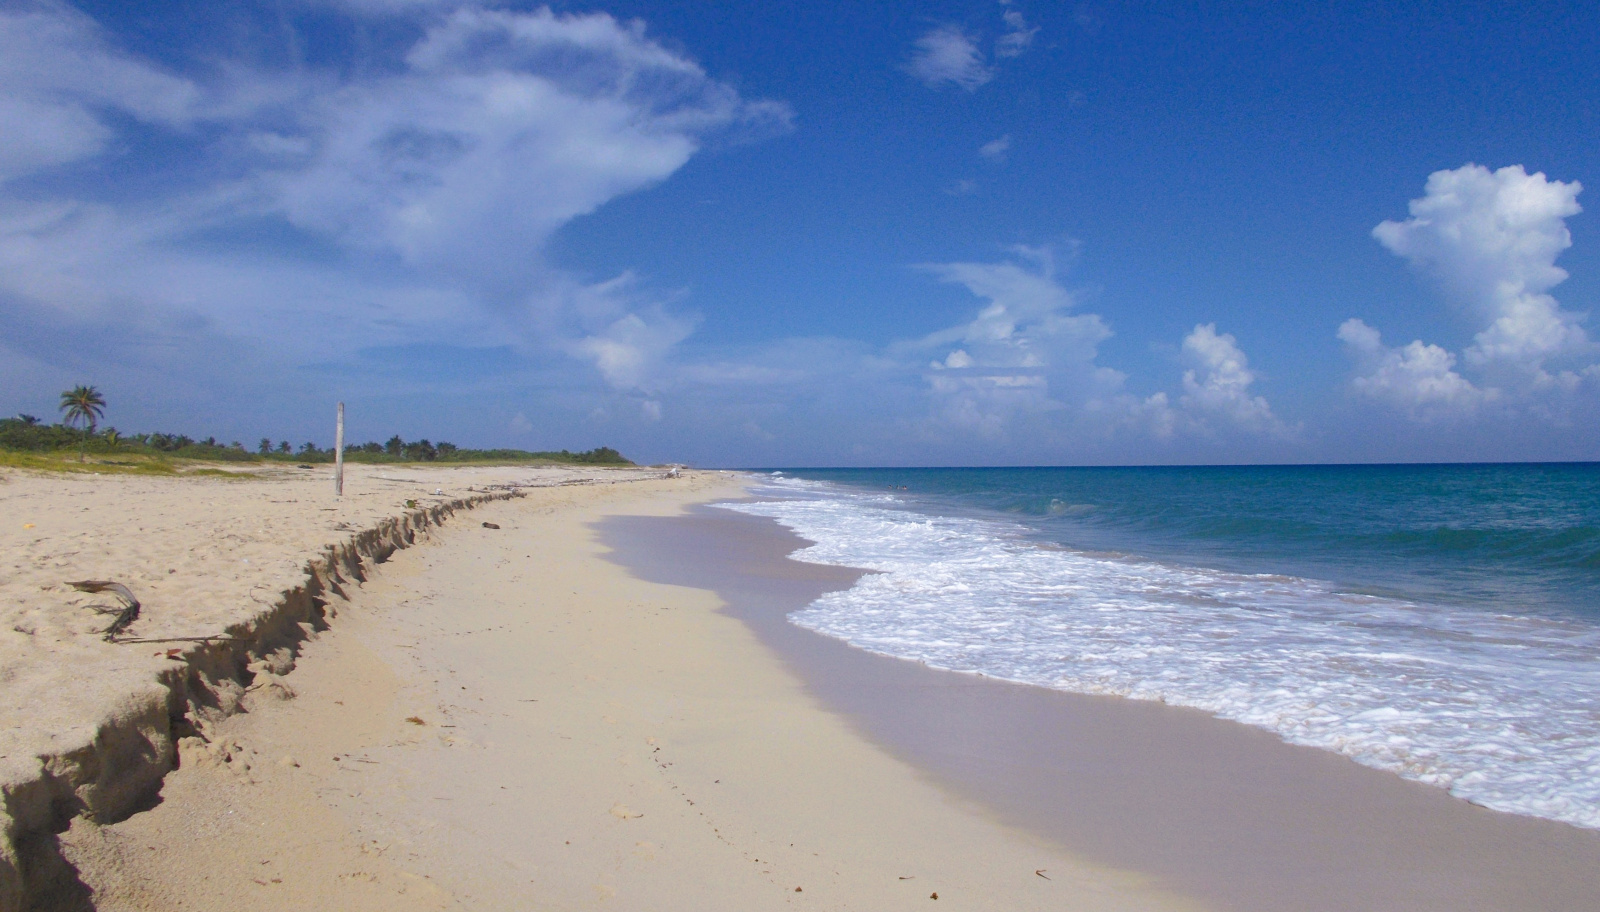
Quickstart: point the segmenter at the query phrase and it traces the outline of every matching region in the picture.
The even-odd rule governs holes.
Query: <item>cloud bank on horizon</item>
[[[1162,330],[1097,305],[1108,290],[1067,284],[1088,241],[998,245],[993,234],[954,245],[978,255],[879,259],[874,265],[928,306],[908,313],[899,332],[851,326],[872,299],[801,304],[838,311],[837,332],[798,334],[775,328],[724,336],[729,313],[707,313],[693,286],[664,285],[625,257],[606,260],[601,274],[563,264],[557,251],[571,227],[693,172],[702,183],[811,129],[792,102],[715,74],[690,54],[694,34],[660,35],[641,18],[452,2],[348,0],[314,7],[316,27],[343,37],[323,56],[262,51],[156,53],[63,1],[0,6],[0,377],[19,411],[81,377],[131,392],[127,423],[163,423],[230,410],[259,425],[338,392],[396,416],[426,409],[443,432],[488,444],[567,445],[539,434],[602,433],[642,456],[733,463],[1153,462],[1360,459],[1362,434],[1414,442],[1376,456],[1443,459],[1470,440],[1514,427],[1561,439],[1560,453],[1600,457],[1590,425],[1600,409],[1600,349],[1555,296],[1582,186],[1512,165],[1434,171],[1404,221],[1382,221],[1370,234],[1477,334],[1460,350],[1422,339],[1391,347],[1377,321],[1348,316],[1325,346],[1343,345],[1350,373],[1291,376],[1251,360],[1274,341],[1241,316],[1173,300],[1149,306],[1168,315]],[[1000,2],[980,25],[933,20],[875,65],[929,100],[999,93],[1043,58],[1053,35],[1017,2]],[[954,158],[1009,175],[1044,153],[1036,128],[1020,121],[951,140]],[[982,205],[989,181],[928,179],[930,206]],[[1304,409],[1309,388],[1358,416],[1339,426],[1335,408]],[[1302,407],[1285,410],[1274,391],[1293,390]],[[735,316],[761,324],[759,300]]]

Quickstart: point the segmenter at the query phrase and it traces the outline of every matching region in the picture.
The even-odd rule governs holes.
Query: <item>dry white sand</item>
[[[62,841],[101,909],[903,909],[1194,909],[1135,875],[1097,867],[1003,825],[866,741],[807,694],[798,680],[705,590],[642,582],[605,560],[590,523],[607,514],[668,513],[725,491],[725,477],[698,475],[682,480],[530,491],[524,499],[485,504],[392,559],[350,594],[332,628],[302,644],[296,670],[246,698],[249,711],[207,724],[205,741],[185,739],[182,768],[167,776],[158,805],[108,826],[79,818]]]
[[[224,717],[244,695],[235,678],[289,669],[299,622],[319,613],[318,584],[338,585],[362,554],[379,555],[417,535],[463,500],[491,496],[496,486],[636,478],[660,472],[569,468],[348,466],[345,498],[334,498],[330,466],[307,470],[285,467],[245,473],[236,478],[0,472],[0,761],[0,910],[22,905],[22,881],[51,876],[48,832],[80,812],[114,820],[131,811],[171,767],[172,727]],[[121,607],[115,596],[84,594],[65,583],[85,579],[115,580],[128,586],[143,605],[127,636],[143,640],[226,635],[243,638],[240,643],[106,643],[98,633],[111,619],[90,609],[95,605]],[[307,565],[335,557],[328,578],[308,580]]]

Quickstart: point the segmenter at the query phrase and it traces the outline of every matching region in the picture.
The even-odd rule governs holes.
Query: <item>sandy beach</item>
[[[52,835],[78,814],[102,821],[119,820],[146,804],[178,759],[176,740],[284,688],[267,684],[293,668],[297,643],[336,616],[344,592],[392,552],[413,543],[459,509],[514,495],[521,487],[620,481],[661,474],[659,470],[612,470],[575,467],[351,466],[343,499],[334,497],[331,467],[288,467],[172,477],[121,474],[0,472],[0,551],[6,558],[0,569],[0,682],[6,698],[0,705],[0,909],[22,908],[37,894],[73,880],[60,864]],[[83,593],[66,584],[86,579],[121,582],[142,602],[139,617],[114,644],[100,636],[123,603],[114,593]]]
[[[10,654],[6,682],[37,682],[8,703],[12,752],[33,751],[34,767],[14,762],[7,808],[29,894],[8,909],[903,909],[1373,909],[1583,908],[1593,895],[1600,843],[1589,830],[1481,810],[1426,787],[1193,711],[1002,684],[866,654],[784,622],[784,613],[858,577],[857,571],[788,560],[800,540],[770,521],[702,506],[743,494],[739,475],[712,473],[483,469],[464,474],[372,472],[352,480],[357,497],[328,511],[322,477],[237,480],[10,477],[4,495],[35,504],[99,497],[162,535],[133,539],[57,508],[31,530],[54,550],[75,537],[92,540],[102,562],[18,564],[4,582],[29,610],[15,625],[70,618],[26,636],[34,651]],[[142,593],[184,552],[191,586],[212,580],[211,605],[233,599],[233,613],[177,617],[175,595],[150,596],[140,639],[215,629],[254,643],[223,670],[217,644],[115,645],[100,642],[97,617],[56,589],[25,592],[46,576],[120,575]],[[87,775],[69,792],[55,746],[79,737],[104,756],[145,756],[115,777]],[[118,688],[161,696],[166,725],[118,723]],[[317,586],[312,620],[267,636],[268,607]],[[58,796],[23,840],[18,797],[42,786]],[[388,546],[359,545],[362,533],[424,508],[423,487],[437,510],[387,533]],[[244,558],[272,565],[287,597],[250,599],[262,584]],[[144,751],[106,747],[129,729],[143,733]],[[267,510],[288,534],[249,539],[243,529],[269,527]],[[93,686],[68,686],[83,667],[98,668]],[[202,550],[218,533],[234,535],[219,552]],[[180,688],[158,670],[184,667]]]
[[[917,662],[873,654],[798,626],[787,617],[827,591],[851,586],[861,574],[849,568],[800,564],[786,556],[808,542],[765,518],[699,506],[678,517],[617,516],[600,524],[615,559],[646,579],[713,589],[806,684],[809,691],[883,749],[929,773],[945,788],[984,806],[1006,822],[1103,865],[1140,872],[1212,908],[1261,911],[1344,912],[1351,910],[1562,910],[1591,907],[1600,891],[1600,833],[1559,822],[1487,810],[1436,788],[1368,767],[1330,751],[1288,744],[1270,732],[1164,702],[1075,693],[934,669]]]
[[[181,767],[167,776],[156,801],[114,824],[77,817],[60,841],[80,880],[76,903],[101,909],[475,908],[921,908],[1183,909],[1199,907],[1135,874],[1087,861],[999,820],[883,751],[820,702],[710,591],[642,581],[609,560],[593,526],[606,515],[673,515],[690,503],[738,493],[729,476],[699,475],[685,479],[527,490],[522,498],[485,504],[395,554],[362,585],[348,587],[333,626],[299,645],[295,670],[247,696],[248,711],[217,719],[180,746]]]

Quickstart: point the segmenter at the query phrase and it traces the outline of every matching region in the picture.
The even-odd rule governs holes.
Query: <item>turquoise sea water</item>
[[[797,470],[768,475],[745,511],[774,517],[817,544],[797,557],[881,571],[793,616],[797,623],[881,653],[1051,687],[1192,705],[1439,786],[1488,806],[1600,828],[1600,464],[1553,465]]]

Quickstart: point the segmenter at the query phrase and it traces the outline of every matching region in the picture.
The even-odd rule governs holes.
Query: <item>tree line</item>
[[[213,437],[197,439],[181,434],[156,433],[122,434],[115,427],[99,428],[106,406],[105,398],[92,386],[80,386],[61,394],[62,422],[50,425],[27,413],[0,420],[0,449],[30,452],[78,451],[81,460],[86,454],[141,453],[202,460],[252,461],[332,462],[336,455],[332,447],[323,449],[308,440],[296,448],[287,440],[261,439],[252,451],[236,440],[224,443]],[[484,461],[632,465],[631,461],[611,447],[599,447],[583,452],[461,448],[447,441],[433,442],[426,439],[407,441],[397,434],[383,443],[371,442],[345,447],[345,459],[356,462],[439,462]]]

